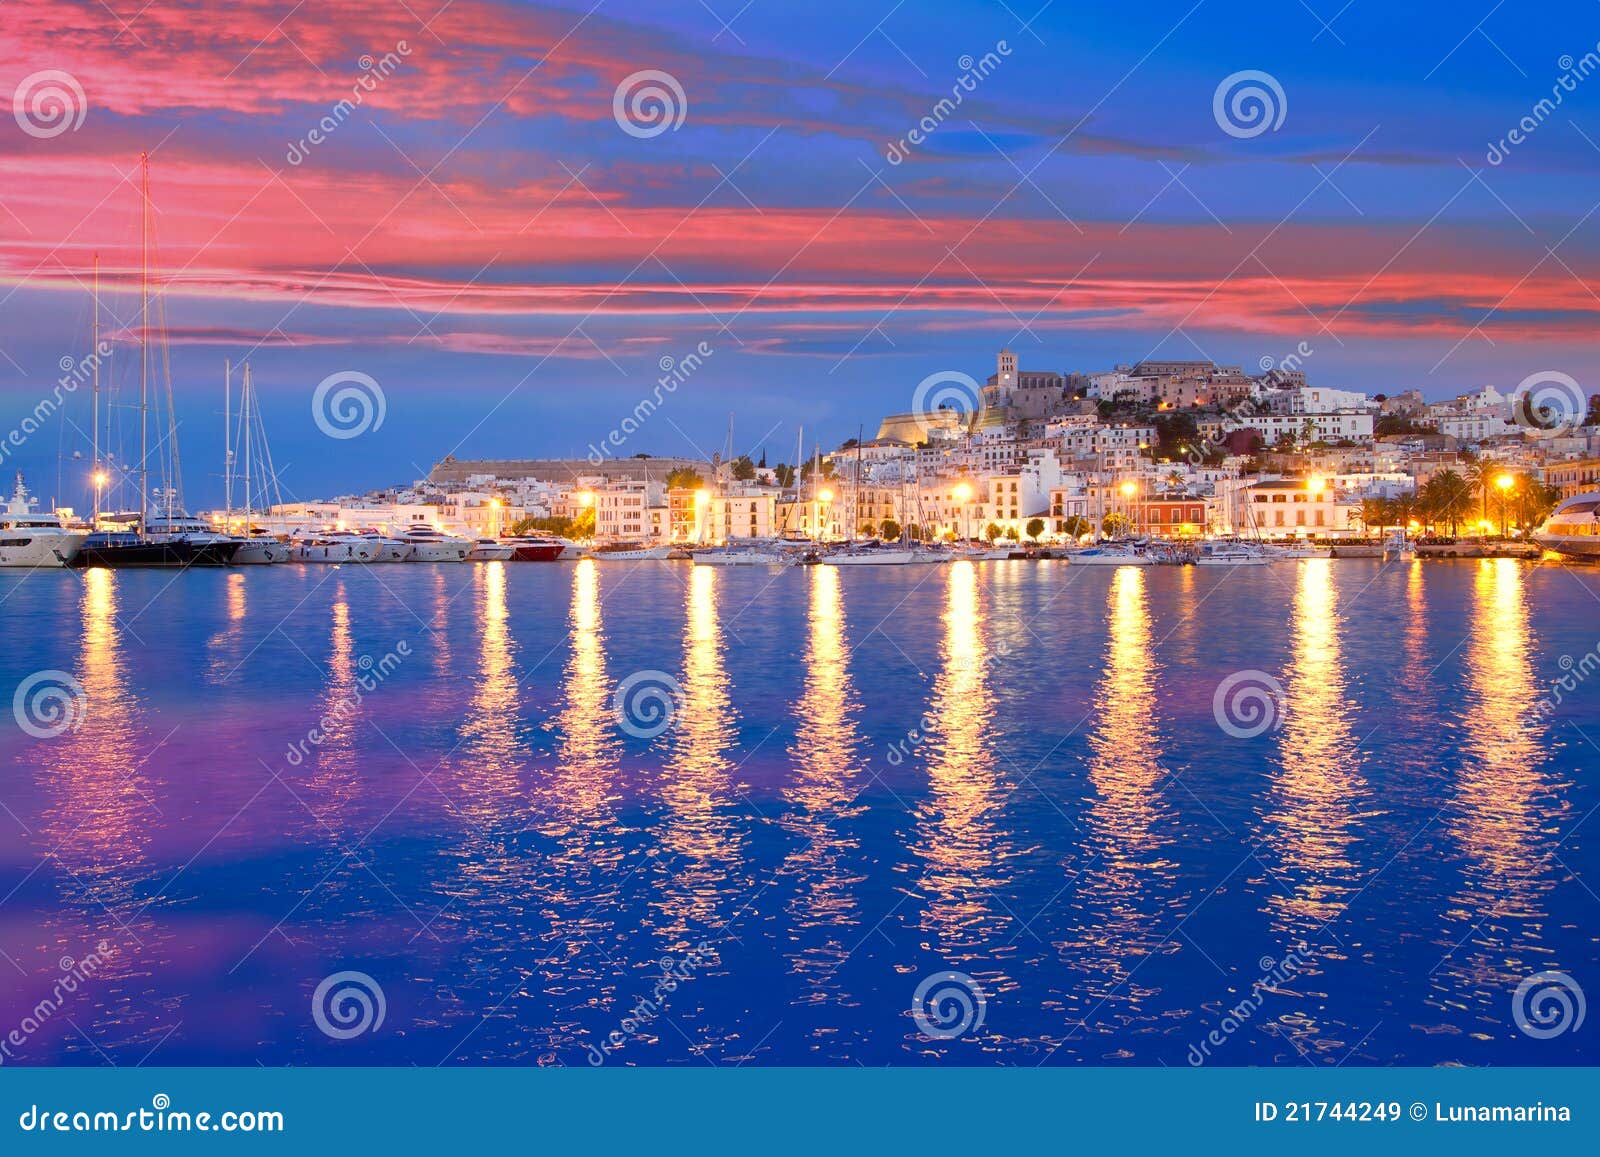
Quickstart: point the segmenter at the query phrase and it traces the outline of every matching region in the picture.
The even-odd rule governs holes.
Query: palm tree
[[[1166,475],[1165,480],[1169,489],[1175,490],[1180,488],[1184,484],[1185,476],[1181,471],[1174,469]]]
[[[1454,471],[1446,469],[1435,474],[1423,487],[1418,496],[1419,505],[1427,518],[1433,522],[1444,521],[1448,523],[1450,534],[1455,535],[1459,521],[1469,515],[1471,504],[1471,491],[1468,482]]]
[[[1479,492],[1481,501],[1480,510],[1480,522],[1489,522],[1488,505],[1489,492],[1496,472],[1495,464],[1490,460],[1480,458],[1469,463],[1466,469],[1466,479],[1469,485]]]

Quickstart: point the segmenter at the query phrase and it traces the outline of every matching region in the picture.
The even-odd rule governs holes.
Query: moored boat
[[[690,552],[694,565],[727,566],[777,566],[788,565],[791,559],[781,551],[751,545],[739,546],[729,546],[694,550]]]
[[[488,561],[507,561],[513,558],[515,550],[513,545],[491,538],[481,538],[472,542],[466,556],[467,561],[481,562]]]
[[[33,513],[33,505],[19,472],[7,510],[0,518],[0,567],[61,567],[70,565],[79,553],[89,532],[68,529],[57,515]]]
[[[1129,546],[1118,544],[1104,544],[1099,546],[1087,548],[1071,552],[1067,557],[1071,565],[1123,566],[1129,565],[1138,566],[1154,565],[1154,561],[1150,556],[1136,551]]]
[[[411,526],[396,537],[410,548],[406,562],[460,562],[465,560],[472,545],[467,539],[451,536],[428,524],[420,523]]]
[[[536,536],[514,536],[503,540],[512,547],[511,561],[534,562],[555,561],[563,557],[567,550],[567,545],[563,540]]]
[[[1569,557],[1590,559],[1600,558],[1600,491],[1592,491],[1564,500],[1530,536],[1535,543],[1541,547]]]
[[[671,557],[674,549],[671,545],[648,547],[637,544],[618,543],[599,546],[592,549],[589,556],[599,561],[618,562],[650,561],[665,560]]]

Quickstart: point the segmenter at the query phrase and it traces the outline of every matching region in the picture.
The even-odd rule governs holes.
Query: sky
[[[441,457],[581,456],[612,443],[617,454],[701,455],[732,449],[792,461],[798,434],[827,448],[912,405],[919,381],[949,370],[984,378],[1004,345],[1029,369],[1091,372],[1148,357],[1207,358],[1252,370],[1295,354],[1313,384],[1438,397],[1558,370],[1595,392],[1600,291],[1600,3],[1541,4],[1536,18],[1496,0],[1115,3],[1026,0],[606,0],[534,5],[493,0],[229,0],[0,0],[0,97],[13,96],[0,124],[0,469],[22,469],[38,495],[84,506],[91,423],[86,388],[27,434],[23,420],[92,349],[92,271],[98,254],[111,439],[133,459],[139,313],[139,154],[149,153],[155,260],[190,508],[221,500],[224,362],[251,363],[286,500],[409,483]],[[669,390],[658,379],[695,354]],[[656,407],[632,429],[641,399]]]

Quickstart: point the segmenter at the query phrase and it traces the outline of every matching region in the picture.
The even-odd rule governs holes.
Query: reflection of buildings
[[[1286,676],[1277,764],[1263,817],[1268,915],[1284,940],[1281,957],[1293,949],[1304,962],[1297,975],[1303,978],[1318,974],[1317,957],[1340,952],[1336,936],[1323,936],[1323,929],[1340,916],[1357,889],[1362,870],[1355,858],[1357,812],[1365,791],[1357,756],[1358,741],[1347,722],[1350,703],[1341,649],[1333,573],[1336,562],[1316,559],[1300,561],[1294,607],[1292,658]],[[1299,997],[1293,1013],[1276,1018],[1276,1030],[1301,1058],[1342,1056],[1348,1051],[1353,1028],[1318,1016],[1309,1002]],[[1306,953],[1295,947],[1304,941]]]
[[[1562,967],[1539,946],[1544,914],[1540,900],[1553,885],[1546,874],[1565,809],[1540,770],[1545,761],[1547,729],[1536,709],[1541,696],[1528,657],[1532,649],[1522,565],[1514,559],[1482,560],[1477,568],[1466,664],[1468,693],[1465,705],[1463,755],[1454,802],[1449,811],[1449,833],[1462,850],[1466,864],[1464,885],[1452,904],[1455,927],[1440,938],[1449,952],[1434,976],[1437,1002],[1457,1006],[1466,1002],[1491,1010],[1495,1022],[1510,1030],[1504,1008],[1507,991],[1532,972]]]
[[[724,921],[718,912],[743,884],[734,877],[741,862],[742,843],[733,820],[725,813],[734,765],[727,753],[736,741],[736,716],[724,660],[724,641],[717,610],[717,586],[722,577],[715,568],[695,567],[689,575],[681,700],[669,733],[670,751],[661,785],[661,799],[667,811],[661,836],[666,876],[661,889],[662,930],[670,951],[717,936]]]
[[[148,758],[157,744],[143,727],[139,703],[130,689],[119,623],[118,583],[126,580],[116,571],[92,568],[82,572],[80,664],[76,676],[83,689],[81,726],[35,744],[28,755],[41,761],[41,778],[54,802],[46,811],[42,839],[65,871],[64,892],[70,900],[88,905],[94,913],[132,901],[141,880],[151,821],[159,816],[150,772],[157,762]]]
[[[849,1002],[838,981],[838,971],[858,943],[859,908],[854,890],[865,878],[846,859],[858,849],[858,841],[838,830],[864,809],[856,800],[861,789],[859,739],[855,727],[859,706],[850,679],[838,567],[809,567],[810,599],[804,692],[796,708],[797,730],[793,752],[796,779],[785,795],[789,808],[783,822],[802,844],[785,865],[798,884],[788,909],[792,924],[790,966],[809,984],[805,1004],[833,1007]],[[837,1027],[814,1031],[815,1046],[843,1059],[851,1052]]]
[[[927,755],[930,801],[919,813],[917,851],[924,864],[919,886],[927,898],[922,925],[933,937],[934,950],[953,963],[982,961],[992,971],[973,974],[993,992],[1004,980],[994,968],[1001,958],[1015,953],[1014,931],[1003,908],[997,910],[991,892],[1008,881],[998,868],[1009,853],[1008,841],[997,824],[997,810],[1004,800],[996,769],[995,703],[987,672],[988,654],[975,565],[966,561],[950,564],[941,667],[930,704]]]
[[[1172,814],[1162,795],[1161,738],[1157,724],[1156,675],[1147,582],[1143,568],[1126,567],[1116,570],[1108,595],[1110,620],[1104,673],[1095,695],[1094,727],[1087,737],[1090,753],[1088,773],[1094,792],[1084,819],[1083,863],[1070,904],[1080,915],[1069,938],[1055,945],[1082,981],[1065,999],[1078,1007],[1070,1018],[1090,1028],[1109,1023],[1121,1028],[1141,1017],[1142,1002],[1153,993],[1134,976],[1153,953],[1179,952],[1180,942],[1169,934],[1182,915],[1173,887],[1175,866],[1163,853],[1170,839],[1159,831]]]
[[[469,821],[487,825],[502,822],[518,810],[515,803],[519,794],[518,774],[527,754],[518,734],[519,698],[506,597],[506,563],[494,562],[475,567],[474,580],[480,589],[476,617],[481,629],[476,689],[461,731],[459,757],[452,760],[458,792],[454,792]]]
[[[1280,859],[1272,878],[1282,886],[1272,889],[1269,907],[1280,930],[1309,936],[1340,913],[1353,888],[1357,870],[1352,853],[1357,795],[1363,788],[1356,757],[1357,741],[1348,724],[1349,701],[1341,655],[1332,562],[1326,559],[1300,562],[1294,607],[1293,656],[1287,674],[1279,746],[1279,768],[1271,785],[1269,811],[1264,817],[1269,843]]]

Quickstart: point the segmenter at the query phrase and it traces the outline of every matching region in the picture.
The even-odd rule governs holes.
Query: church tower
[[[999,353],[997,361],[997,373],[996,384],[998,388],[998,392],[1002,398],[1008,397],[1018,384],[1017,371],[1017,359],[1015,354],[1008,349],[1002,349]]]

